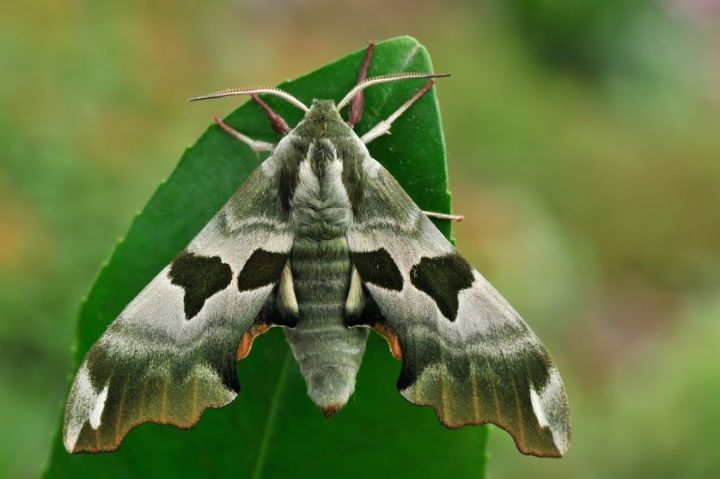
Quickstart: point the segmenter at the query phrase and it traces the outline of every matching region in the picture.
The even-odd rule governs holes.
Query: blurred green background
[[[0,477],[36,477],[44,464],[65,396],[78,305],[103,260],[185,148],[199,136],[214,115],[230,112],[231,103],[186,104],[187,97],[227,86],[273,83],[298,75],[363,46],[365,41],[409,33],[429,48],[437,70],[454,74],[439,84],[455,209],[468,217],[455,228],[459,249],[497,286],[547,344],[563,374],[573,407],[573,445],[564,460],[543,460],[519,455],[505,433],[491,433],[489,475],[496,478],[719,477],[720,299],[720,0],[602,0],[368,1],[299,0],[114,2],[30,0],[3,6],[0,18],[0,419]]]

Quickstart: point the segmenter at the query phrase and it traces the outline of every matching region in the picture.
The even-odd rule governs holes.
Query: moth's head
[[[300,100],[289,93],[274,87],[254,87],[232,88],[197,97],[191,98],[190,101],[194,101],[241,95],[247,95],[270,94],[281,98],[305,112],[307,119],[318,119],[323,118],[331,120],[341,120],[340,111],[363,92],[363,90],[373,85],[409,79],[433,78],[450,76],[446,74],[412,73],[401,73],[399,74],[383,75],[367,79],[359,83],[348,92],[337,104],[332,100],[313,100],[310,109]]]
[[[305,116],[305,120],[321,120],[328,121],[337,120],[342,121],[342,119],[334,101],[333,100],[315,99],[312,102],[310,107]]]

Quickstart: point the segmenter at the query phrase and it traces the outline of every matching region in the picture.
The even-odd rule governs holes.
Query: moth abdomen
[[[364,352],[367,335],[367,330],[346,328],[344,319],[345,301],[348,293],[351,269],[348,248],[343,238],[336,238],[332,240],[310,241],[303,239],[296,240],[291,257],[295,291],[299,309],[299,321],[294,329],[284,331],[307,384],[308,394],[327,416],[333,414],[343,406],[354,390],[355,378]]]
[[[319,303],[305,306],[301,313],[301,319],[296,328],[285,330],[286,336],[306,383],[309,396],[328,416],[329,411],[337,412],[347,401],[354,390],[356,377],[364,352],[368,333],[366,329],[352,329],[345,327],[342,318],[343,305],[337,304],[323,305]]]

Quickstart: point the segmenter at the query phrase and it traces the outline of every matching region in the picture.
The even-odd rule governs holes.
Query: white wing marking
[[[93,408],[89,415],[89,422],[92,429],[97,429],[101,424],[101,417],[105,406],[105,402],[107,398],[108,391],[109,385],[109,381],[107,381],[103,389],[98,396],[96,400]]]

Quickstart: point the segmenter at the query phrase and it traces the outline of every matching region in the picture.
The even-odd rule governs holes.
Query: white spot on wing
[[[63,440],[65,448],[68,452],[72,453],[75,447],[83,426],[87,420],[95,404],[98,395],[92,385],[87,367],[83,364],[78,373],[71,389],[70,396],[65,415]]]
[[[101,425],[101,418],[104,408],[107,397],[109,386],[109,380],[105,385],[103,389],[97,397],[93,408],[89,415],[89,422],[92,428],[95,430]]]
[[[567,426],[568,421],[564,388],[558,371],[554,368],[551,368],[548,382],[538,395],[531,387],[530,393],[532,406],[540,426],[549,428],[551,432],[555,446],[560,454],[564,455],[569,446],[569,436]]]
[[[541,401],[535,390],[531,386],[530,391],[530,397],[533,410],[538,422],[541,427],[549,427],[549,422],[542,407]]]

